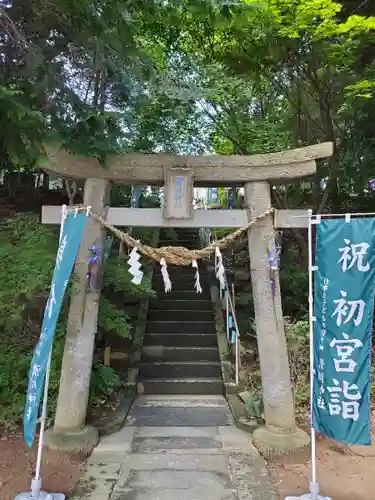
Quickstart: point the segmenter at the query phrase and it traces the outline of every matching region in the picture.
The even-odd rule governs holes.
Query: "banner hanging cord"
[[[110,224],[102,217],[90,211],[91,217],[96,220],[113,233],[129,247],[137,247],[138,251],[144,255],[158,262],[164,258],[167,264],[183,266],[190,266],[194,260],[209,258],[215,251],[217,247],[221,250],[225,249],[229,246],[240,236],[253,225],[263,219],[273,214],[275,209],[271,208],[253,219],[245,226],[237,230],[221,239],[210,244],[202,249],[190,250],[183,247],[173,247],[171,246],[156,248],[141,244],[129,235]],[[69,207],[69,211],[78,211],[87,210],[87,207],[80,206],[76,207]]]

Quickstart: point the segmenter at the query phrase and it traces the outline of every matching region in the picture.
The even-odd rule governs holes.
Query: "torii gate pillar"
[[[270,279],[270,265],[268,259],[269,252],[275,253],[275,241],[272,215],[268,215],[248,229],[248,245],[257,339],[262,382],[264,408],[265,426],[257,428],[253,433],[254,443],[264,456],[270,458],[309,446],[310,440],[306,433],[296,428],[295,420],[294,405],[290,374],[288,355],[285,334],[278,271],[274,274],[276,289],[275,295],[273,295]],[[268,182],[250,182],[245,185],[245,196],[249,221],[260,215],[271,208],[270,186]]]
[[[54,427],[47,430],[45,434],[45,445],[51,449],[68,452],[79,452],[87,455],[99,440],[99,434],[96,428],[86,425],[87,410],[94,348],[99,309],[99,304],[102,281],[102,263],[106,230],[94,219],[90,217],[87,222],[76,261],[74,271],[75,277],[69,311],[61,373],[60,384]],[[84,194],[84,206],[91,206],[93,211],[106,219],[109,206],[110,183],[107,179],[89,178],[85,181]],[[100,262],[93,268],[90,283],[90,291],[87,290],[87,271],[90,248],[94,245],[98,246]]]

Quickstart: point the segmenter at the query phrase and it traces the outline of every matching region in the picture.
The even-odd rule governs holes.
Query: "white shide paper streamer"
[[[197,262],[198,261],[194,259],[193,261],[192,259],[192,267],[196,269],[195,278],[195,284],[194,286],[197,294],[202,292],[203,291],[200,283],[200,279],[199,270]]]
[[[215,250],[216,258],[216,267],[215,272],[216,270],[216,276],[220,283],[220,287],[223,291],[225,288],[225,271],[223,263],[223,258],[220,250],[217,246]]]
[[[131,282],[136,285],[140,285],[142,281],[143,276],[143,272],[140,270],[141,266],[140,261],[139,263],[140,256],[138,252],[136,247],[134,247],[131,252],[128,259],[129,271],[129,272],[133,277],[132,281]]]
[[[172,290],[172,284],[168,273],[166,261],[163,257],[160,261],[161,271],[164,283],[165,293],[167,293]]]

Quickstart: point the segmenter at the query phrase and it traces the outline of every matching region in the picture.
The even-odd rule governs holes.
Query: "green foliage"
[[[56,256],[58,236],[56,232],[41,227],[37,216],[29,214],[20,214],[2,222],[0,229],[0,257],[2,264],[0,271],[0,348],[2,359],[0,366],[0,426],[11,426],[18,422],[23,414],[31,357],[31,353],[39,336],[40,323],[44,308],[45,302],[48,296],[53,266]]]
[[[16,215],[2,222],[0,229],[0,257],[2,264],[0,271],[0,350],[2,354],[2,362],[0,366],[0,427],[13,428],[20,423],[23,415],[30,363],[33,351],[38,340],[46,301],[48,297],[58,243],[58,231],[41,226],[38,216],[26,213]],[[112,259],[107,262],[104,292],[101,297],[99,316],[99,330],[114,333],[124,337],[130,336],[130,317],[117,307],[104,293],[109,290],[116,293],[127,294],[141,298],[154,294],[150,282],[146,280],[138,287],[130,283],[131,278],[125,263],[117,264]],[[93,365],[90,390],[90,403],[91,407],[106,401],[121,385],[118,375],[111,368],[106,367],[95,355]],[[65,301],[55,334],[50,379],[49,404],[49,414],[52,418],[56,404],[60,380],[60,374],[65,338],[68,301]]]
[[[307,300],[308,296],[308,277],[307,268],[304,263],[299,261],[298,250],[297,244],[290,246],[288,243],[288,248],[282,253],[279,273],[280,287],[282,291],[282,301],[284,313],[288,316],[295,318],[303,317],[307,314],[308,304]],[[253,308],[252,288],[251,281],[246,283],[240,288],[236,287],[236,305],[242,307],[246,308],[247,316],[252,316]],[[243,265],[243,256],[242,260],[238,262],[238,266]],[[238,260],[241,255],[237,256]],[[244,251],[247,253],[247,249]]]
[[[245,401],[245,409],[244,407],[246,417],[250,420],[254,418],[259,419],[263,417],[264,408],[263,399],[261,395],[257,394],[249,394]]]
[[[23,334],[12,334],[12,342],[1,329],[0,346],[2,357],[2,362],[0,368],[0,428],[15,429],[20,422],[24,411],[29,370],[34,346],[32,339]],[[120,388],[121,383],[119,377],[110,367],[104,366],[102,362],[95,357],[93,363],[89,399],[89,406],[93,407],[107,400],[114,392]],[[60,321],[56,329],[52,355],[49,388],[48,411],[48,419],[52,420],[55,411],[60,382],[60,374],[65,338],[65,323]]]
[[[155,228],[132,228],[132,237],[137,240],[139,239],[143,244],[150,245],[153,241],[157,233]],[[155,195],[143,197],[141,207],[144,208],[155,207]]]
[[[168,240],[177,240],[177,233],[175,229],[171,228],[163,228],[163,238],[167,239]]]
[[[252,302],[253,298],[252,293],[252,287],[250,282],[249,284],[244,287],[241,291],[237,293],[236,298],[236,305],[238,306],[242,306],[252,308]]]
[[[27,99],[27,95],[20,89],[13,85],[8,87],[1,85],[1,77],[0,80],[0,122],[2,134],[0,144],[1,144],[2,154],[6,155],[9,164],[2,166],[9,167],[13,161],[15,167],[28,167],[34,163],[41,150],[41,136],[44,129],[43,116],[38,110],[35,110]],[[17,136],[14,132],[18,132]]]
[[[134,285],[131,281],[133,278],[128,271],[128,266],[126,262],[118,262],[114,257],[106,262],[104,278],[104,286],[107,287],[115,292],[119,292],[131,295],[140,299],[156,295],[152,288],[150,280],[145,277],[140,285]]]
[[[89,395],[89,409],[109,400],[108,399],[113,393],[120,388],[121,384],[119,377],[113,369],[104,365],[102,361],[94,354]],[[50,379],[49,386],[49,399],[48,401],[49,409],[48,415],[51,425],[55,412],[60,383],[61,364],[64,350],[66,325],[65,320],[67,312],[67,307],[61,314],[62,319],[59,323],[55,332],[54,343],[52,354]],[[25,394],[27,386],[28,368],[30,366],[31,354],[29,352],[29,365],[27,368],[25,390],[19,395],[22,402],[21,410],[23,413],[25,398]],[[4,424],[9,426],[9,423],[18,422],[19,415],[15,414],[15,420],[9,420]]]
[[[355,7],[351,0],[261,0],[198,2],[147,2],[143,0],[97,2],[94,10],[89,2],[69,4],[63,0],[57,0],[53,8],[41,0],[35,0],[32,5],[26,2],[7,11],[12,21],[4,25],[7,34],[2,45],[0,92],[0,161],[1,169],[33,168],[41,143],[51,137],[72,151],[96,157],[103,165],[111,154],[126,150],[149,152],[244,154],[269,152],[324,141],[333,141],[337,146],[332,159],[318,164],[316,183],[308,182],[301,190],[305,205],[342,209],[353,202],[354,195],[361,204],[368,178],[372,176],[374,133],[371,126],[374,111],[375,45],[375,11],[370,1]],[[296,200],[293,188],[277,187],[279,208],[293,208]],[[328,176],[328,198],[319,181]]]
[[[34,315],[40,315],[40,308],[48,296],[53,267],[56,257],[58,234],[46,228],[41,227],[37,216],[29,214],[20,214],[1,223],[0,230],[0,257],[2,264],[0,268],[0,329],[10,333],[27,327],[25,321]]]
[[[119,122],[120,114],[111,112],[103,112],[100,114],[90,114],[86,117],[67,127],[62,129],[61,136],[63,138],[61,146],[65,148],[74,154],[90,156],[96,158],[103,166],[110,155],[121,152],[122,149],[118,142],[118,138],[121,134]]]
[[[215,238],[219,240],[232,233],[233,233],[233,228],[212,228],[212,233],[215,237]]]
[[[95,359],[93,364],[92,371],[90,388],[89,403],[90,408],[106,402],[111,395],[120,388],[122,384],[119,377],[113,368],[106,366],[99,360]]]
[[[100,302],[98,325],[99,329],[108,332],[113,332],[117,333],[121,337],[129,337],[131,332],[130,317],[117,307],[103,295],[101,295]]]
[[[33,167],[41,151],[41,140],[44,128],[43,117],[39,111],[32,109],[30,105],[27,101],[25,93],[21,90],[17,90],[14,86],[6,87],[1,85],[1,78],[0,81],[0,157],[2,160],[0,168],[7,170]]]
[[[307,411],[310,397],[309,388],[309,378],[310,374],[309,361],[309,324],[306,316],[297,321],[294,321],[286,319],[285,324],[285,331],[287,342],[290,367],[292,384],[293,384],[294,396],[296,406],[299,411]]]
[[[307,266],[298,262],[297,247],[292,247],[286,251],[281,260],[281,266],[279,274],[280,282],[280,286],[282,293],[283,310],[286,315],[298,318],[307,314],[308,310],[308,277]]]
[[[23,414],[27,387],[28,375],[31,360],[30,353],[31,345],[26,343],[22,337],[12,335],[12,341],[10,342],[3,329],[0,329],[0,343],[1,355],[0,378],[0,427],[12,427],[19,422]]]
[[[353,84],[345,86],[345,91],[348,98],[354,99],[357,98],[372,99],[374,96],[375,85],[375,81],[363,80]]]

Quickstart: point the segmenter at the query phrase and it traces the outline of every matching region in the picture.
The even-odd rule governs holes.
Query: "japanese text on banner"
[[[352,219],[349,223],[342,219],[323,220],[317,225],[316,262],[317,269],[315,283],[314,371],[313,426],[324,435],[341,442],[353,444],[371,444],[370,423],[370,376],[372,323],[374,300],[375,256],[375,219]]]

